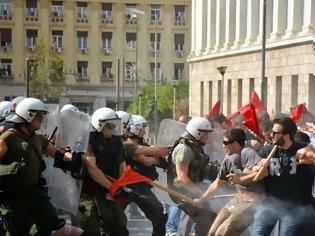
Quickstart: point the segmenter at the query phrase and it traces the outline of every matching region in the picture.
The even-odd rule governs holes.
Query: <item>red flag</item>
[[[109,189],[109,191],[113,197],[118,189],[125,186],[129,184],[141,183],[142,182],[148,183],[151,182],[151,179],[147,178],[148,177],[143,176],[136,172],[132,170],[130,166],[128,166],[127,169],[121,177],[113,183]]]
[[[258,136],[262,138],[264,138],[264,137],[259,128],[259,125],[257,119],[255,110],[255,106],[251,103],[248,104],[240,108],[239,111],[244,117],[244,125]]]
[[[251,94],[251,102],[255,107],[256,113],[260,111],[265,111],[267,110],[265,106],[260,99],[255,91],[253,90]]]
[[[226,118],[227,122],[231,127],[233,123],[232,120],[239,115],[241,114],[239,113],[241,112],[237,111],[233,113],[232,113]]]
[[[302,117],[302,113],[304,108],[304,104],[299,104],[291,113],[290,118],[295,122],[296,122]]]
[[[212,108],[209,112],[208,115],[208,119],[210,119],[215,116],[215,115],[220,113],[220,99],[219,99]]]

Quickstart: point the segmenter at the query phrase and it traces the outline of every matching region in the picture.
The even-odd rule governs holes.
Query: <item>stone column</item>
[[[208,53],[212,50],[215,43],[216,37],[216,0],[208,0],[207,6],[207,10],[208,14],[207,15],[207,37],[206,48],[206,52]]]
[[[256,41],[259,29],[259,4],[260,0],[249,0],[247,6],[247,30],[245,42],[247,44],[251,44],[255,41]]]
[[[198,20],[197,22],[196,13],[196,2],[199,0],[192,0],[191,10],[192,14],[192,18],[190,19],[192,19],[191,28],[192,35],[191,40],[191,54],[194,54],[195,49],[196,33],[196,27]]]
[[[273,0],[273,23],[272,28],[271,39],[274,40],[278,39],[282,37],[286,28],[287,22],[287,16],[286,18],[287,12],[287,1],[285,0]]]
[[[236,5],[236,31],[234,45],[233,47],[236,48],[240,46],[243,43],[246,36],[246,32],[247,14],[247,9],[246,11],[247,5],[247,0],[237,0]]]
[[[25,84],[26,61],[25,58],[29,56],[25,49],[26,41],[26,29],[25,25],[23,28],[25,18],[23,12],[24,14],[24,6],[25,2],[22,0],[17,0],[19,1],[15,1],[15,3],[14,8],[11,8],[12,13],[14,18],[14,24],[21,27],[12,27],[12,50],[11,52],[13,56],[12,59],[12,71],[14,74],[14,80]],[[1,88],[1,90],[3,89],[5,88]],[[1,54],[3,54],[2,51]],[[20,76],[17,75],[22,75]]]
[[[235,39],[235,17],[236,17],[235,13],[236,1],[234,0],[226,0],[226,15],[225,34],[225,39],[224,48],[227,49],[231,47],[232,46]]]
[[[303,25],[302,27],[303,33],[307,33],[314,32],[315,30],[315,4],[314,0],[304,0],[304,4]]]
[[[99,83],[100,79],[101,71],[101,61],[96,61],[98,62],[93,61],[97,58],[100,58],[101,45],[100,47],[101,36],[99,28],[99,7],[98,3],[94,2],[90,2],[89,5],[89,19],[91,27],[89,32],[88,33],[88,48],[89,52],[88,54],[89,60],[88,68],[90,76],[90,82],[93,83]]]
[[[302,24],[303,18],[303,11],[302,7],[301,0],[288,0],[288,5],[287,24],[287,28],[285,32],[286,33],[285,37],[289,38],[301,31]]]
[[[273,0],[266,0],[266,39],[268,39],[272,30],[272,26],[273,8]],[[259,12],[259,32],[257,40],[257,44],[261,44],[263,31],[263,2],[262,0],[260,1]]]
[[[206,46],[206,28],[205,28],[207,17],[207,0],[197,0],[195,6],[196,11],[195,18],[195,23],[196,21],[195,28],[196,35],[195,38],[195,48],[194,50],[196,55],[200,55],[205,48]]]
[[[216,6],[216,43],[214,47],[214,48],[216,51],[220,49],[222,46],[224,42],[225,38],[225,20],[226,22],[225,16],[226,0],[218,0]]]
[[[76,34],[74,22],[75,22],[75,3],[72,1],[65,1],[64,4],[64,21],[67,22],[66,27],[64,31],[63,37],[64,41],[64,61],[65,67],[68,71],[65,73],[69,74],[71,79],[75,79],[74,78],[73,76],[77,69],[76,64],[76,57],[77,49],[76,51],[77,41],[77,34]],[[69,82],[69,83],[74,82],[74,80],[70,81]]]

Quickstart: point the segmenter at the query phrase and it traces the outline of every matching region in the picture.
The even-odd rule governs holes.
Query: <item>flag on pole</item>
[[[267,110],[265,106],[260,99],[256,92],[253,90],[251,94],[251,102],[255,107],[256,113],[261,111],[265,111]]]
[[[248,104],[244,106],[239,109],[239,113],[243,115],[244,116],[244,120],[243,124],[249,129],[253,132],[258,136],[262,138],[264,138],[263,134],[261,133],[256,115],[255,106],[251,103]]]
[[[113,183],[109,189],[110,194],[114,197],[117,190],[130,184],[134,184],[144,182],[144,183],[148,183],[151,182],[151,179],[147,178],[148,177],[143,176],[136,172],[132,170],[133,169],[129,166],[128,165],[127,169],[120,178]]]
[[[220,113],[220,103],[221,103],[220,99],[219,99],[212,108],[209,112],[208,115],[208,119],[210,119],[214,117],[215,115]]]
[[[295,107],[295,108],[291,113],[290,117],[294,122],[298,122],[301,119],[304,108],[304,104],[299,104],[299,105]]]

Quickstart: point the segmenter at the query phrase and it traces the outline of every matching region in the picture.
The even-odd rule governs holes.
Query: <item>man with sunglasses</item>
[[[271,134],[271,137],[274,144],[280,147],[269,163],[263,160],[261,164],[264,168],[264,181],[266,189],[266,194],[267,198],[262,201],[257,210],[254,220],[251,235],[256,236],[264,236],[270,235],[276,223],[279,222],[279,236],[304,235],[314,235],[314,232],[309,232],[306,234],[301,233],[302,220],[307,211],[312,208],[310,205],[312,201],[312,186],[314,177],[313,170],[313,166],[308,164],[299,164],[296,155],[297,151],[306,145],[293,141],[297,131],[297,127],[294,121],[288,117],[285,117],[275,121]],[[271,151],[273,146],[269,145],[262,148],[259,153],[262,158],[266,158]]]
[[[209,187],[207,191],[199,198],[194,200],[195,204],[200,207],[204,204],[201,203],[207,202],[210,195],[213,195],[214,192],[223,187],[226,182],[229,181],[233,184],[235,183],[230,178],[231,172],[239,176],[244,176],[252,172],[251,168],[258,163],[261,159],[255,150],[249,147],[245,147],[246,135],[243,129],[237,128],[232,128],[227,130],[224,134],[223,146],[225,150],[226,154],[216,179]],[[212,236],[219,235],[240,235],[252,223],[252,219],[254,215],[254,207],[258,200],[259,201],[264,190],[262,183],[255,183],[250,185],[246,185],[237,183],[235,186],[236,188],[236,196],[225,206],[221,209],[212,225],[208,234]]]

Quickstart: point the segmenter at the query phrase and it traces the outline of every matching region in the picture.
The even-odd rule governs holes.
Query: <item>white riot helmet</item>
[[[68,104],[64,105],[60,111],[61,112],[65,111],[66,110],[79,111],[79,109],[75,106],[71,104]]]
[[[10,111],[15,111],[17,106],[20,102],[26,98],[25,96],[17,96],[19,97],[15,97],[11,102],[10,107]]]
[[[10,109],[10,106],[11,102],[7,101],[3,101],[1,102],[0,103],[0,121],[4,119],[8,114]]]
[[[146,120],[143,116],[138,115],[134,115],[139,121],[143,127],[146,127],[148,124]]]
[[[122,124],[124,129],[127,130],[133,123],[132,115],[130,113],[123,111],[116,111],[116,113],[121,120]]]
[[[99,132],[101,132],[105,125],[108,124],[112,124],[113,131],[113,135],[122,135],[122,124],[120,119],[117,115],[115,111],[109,108],[105,107],[104,107],[96,110],[93,114],[91,120],[91,125]]]
[[[44,114],[48,113],[48,110],[46,106],[43,102],[38,99],[34,98],[26,98],[19,102],[19,103],[16,108],[15,115],[12,116],[7,119],[10,122],[19,123],[23,123],[28,122],[26,123],[31,123],[33,119],[36,115],[38,113],[44,113]]]
[[[138,120],[138,117],[136,115],[132,115],[133,124],[131,125],[130,129],[130,133],[134,135],[138,136],[138,135],[140,131],[142,127],[143,129],[142,122],[139,118]]]
[[[213,130],[213,129],[209,121],[205,118],[199,117],[195,117],[197,118],[192,118],[188,123],[186,127],[186,132],[192,136],[197,140],[199,140],[203,134],[203,133],[208,132],[212,132]]]

